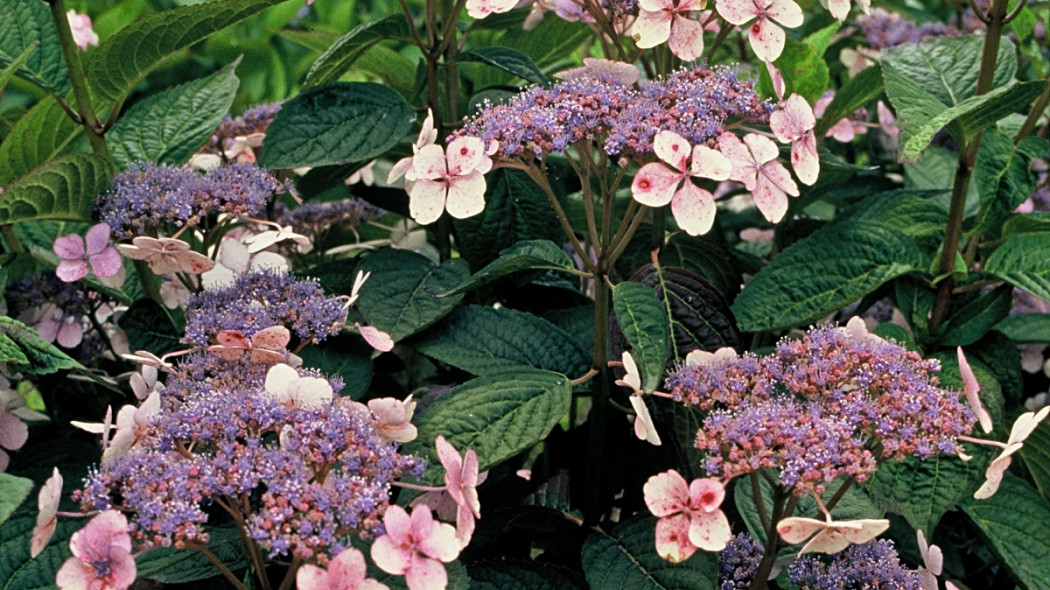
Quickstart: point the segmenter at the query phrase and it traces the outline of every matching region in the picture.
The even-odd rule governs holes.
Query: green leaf
[[[180,344],[182,333],[175,325],[169,312],[156,302],[151,299],[141,299],[134,302],[119,319],[118,323],[128,336],[128,346],[131,351],[145,350],[159,356],[185,347]]]
[[[538,185],[522,171],[500,168],[486,175],[485,209],[481,214],[465,219],[452,219],[461,255],[470,263],[472,268],[481,268],[494,260],[497,254],[524,240],[548,240],[560,244],[564,239],[564,234],[551,204]],[[561,189],[561,183],[556,183],[555,190]]]
[[[515,50],[502,47],[487,47],[463,52],[456,55],[452,62],[472,62],[483,63],[500,69],[535,84],[545,84],[549,81],[536,64],[526,55]]]
[[[817,123],[814,131],[817,137],[824,137],[827,131],[842,119],[849,116],[858,109],[866,105],[882,93],[884,89],[883,77],[881,66],[876,64],[863,70],[855,76],[849,79],[836,93],[834,97],[825,110],[824,114]]]
[[[362,338],[345,333],[332,338],[327,338],[324,342],[306,347],[298,353],[303,360],[303,367],[319,369],[325,375],[341,377],[345,384],[344,388],[338,393],[342,396],[348,396],[356,400],[363,396],[368,389],[373,379],[374,369],[371,357],[373,350]]]
[[[1050,314],[1032,313],[1025,313],[1008,316],[995,325],[994,329],[1002,333],[1011,340],[1017,343],[1050,343]]]
[[[546,320],[534,315],[503,307],[498,308],[472,305],[457,309],[440,324],[413,342],[413,346],[426,355],[476,375],[492,375],[516,368],[531,367],[555,371],[569,375],[582,375],[590,365],[590,355],[579,347],[572,336]]]
[[[632,282],[624,282],[614,286],[612,291],[613,307],[617,321],[631,347],[631,351],[640,372],[643,391],[652,392],[660,386],[667,356],[670,322],[663,303],[657,297],[652,289],[641,284]]]
[[[996,130],[989,130],[982,135],[973,175],[980,196],[981,210],[974,228],[970,230],[969,235],[980,235],[1000,227],[1013,211],[1031,195],[1035,187],[1036,178],[1030,168],[1033,161],[1045,155],[1050,148],[1044,139],[1032,136],[1024,138],[1016,146],[1011,138]]]
[[[515,369],[477,378],[457,387],[440,397],[414,420],[418,429],[418,438],[404,446],[402,452],[427,455],[429,467],[423,481],[439,481],[444,472],[437,457],[434,440],[440,434],[461,453],[471,448],[478,454],[479,470],[484,471],[528,449],[545,438],[568,411],[571,400],[571,387],[567,378],[554,372],[532,369]]]
[[[106,39],[90,53],[84,69],[96,98],[105,105],[119,105],[147,74],[171,56],[203,40],[221,30],[285,0],[226,0],[226,1],[178,7],[135,19],[113,36]]]
[[[0,525],[9,519],[14,512],[25,500],[29,495],[34,486],[34,482],[28,478],[19,477],[6,473],[0,473]]]
[[[788,38],[783,51],[773,64],[781,71],[785,85],[784,96],[794,93],[802,95],[808,102],[813,103],[822,95],[827,88],[830,78],[828,67],[821,54],[808,45]],[[762,67],[760,77],[760,89],[764,96],[774,96],[773,86],[767,70]]]
[[[24,64],[18,65],[18,75],[57,95],[64,95],[71,88],[66,64],[62,55],[57,32],[47,3],[31,0],[4,0],[0,5],[0,22],[5,23],[0,29],[0,67],[16,63],[31,46],[36,45],[36,49],[29,55]]]
[[[924,461],[911,457],[902,462],[892,461],[881,465],[868,483],[866,488],[878,505],[888,511],[902,515],[914,528],[923,530],[928,538],[943,514],[973,492],[978,482],[982,479],[986,453],[981,453],[967,463],[955,456],[947,455],[938,455]]]
[[[1045,300],[1050,300],[1050,232],[1020,234],[1013,236],[995,250],[985,263],[985,271],[1029,292]]]
[[[617,526],[611,534],[599,531],[589,536],[582,549],[582,565],[591,590],[713,590],[717,588],[718,568],[716,554],[698,551],[681,563],[673,564],[658,555],[655,548],[655,528],[657,519],[649,515],[630,519]]]
[[[24,176],[6,188],[0,203],[0,225],[30,220],[51,219],[86,221],[91,220],[91,211],[96,195],[109,188],[109,170],[106,160],[92,154],[80,153],[61,157],[47,163]]]
[[[1019,453],[1032,478],[1044,499],[1050,501],[1050,423],[1044,419],[1024,442]]]
[[[1050,560],[1045,559],[1050,553],[1050,507],[1046,501],[1039,499],[1032,488],[1018,477],[1006,474],[997,493],[991,498],[981,501],[970,499],[959,506],[987,540],[991,548],[999,557],[1022,587],[1028,590],[1045,590],[1050,588]]]
[[[139,578],[151,580],[164,584],[186,584],[217,576],[218,572],[213,564],[200,552],[188,549],[178,550],[173,548],[160,547],[146,551],[136,559],[137,574]],[[237,529],[232,527],[208,527],[209,538],[208,548],[229,570],[238,571],[248,566],[248,559],[244,549],[244,544]]]
[[[519,16],[516,24],[505,28],[499,40],[499,46],[520,52],[528,57],[540,68],[547,71],[553,71],[555,67],[569,66],[572,62],[569,61],[579,47],[593,37],[588,26],[580,22],[570,22],[560,18],[544,19],[533,29],[528,31],[524,30]],[[478,67],[471,77],[477,89],[498,86],[505,86],[513,83],[513,76],[500,69]],[[471,28],[487,27],[496,23],[494,18],[502,15],[492,15],[486,19],[473,21]]]
[[[708,235],[702,236],[690,236],[682,231],[671,235],[660,251],[659,262],[662,267],[679,267],[695,274],[710,282],[719,293],[730,299],[738,294],[743,281],[739,263],[723,242]],[[652,238],[652,230],[650,226],[643,225],[638,229],[624,253],[616,262],[616,268],[624,276],[631,276],[639,269],[650,263]]]
[[[386,332],[396,342],[433,324],[450,312],[462,300],[462,295],[438,297],[465,280],[469,273],[463,260],[454,259],[449,260],[438,266],[422,255],[410,251],[387,248],[370,254],[360,263],[357,270],[371,274],[356,305],[368,324]]]
[[[913,242],[899,231],[878,223],[851,223],[847,221],[825,227],[785,249],[773,262],[758,273],[732,305],[732,309],[742,330],[754,332],[785,329],[814,322],[870,293],[891,279],[921,268],[921,255]]]
[[[402,14],[395,14],[377,21],[364,23],[335,40],[313,64],[305,79],[304,87],[315,86],[338,80],[366,51],[377,43],[385,39],[410,37],[412,30]]]
[[[972,301],[953,310],[948,319],[939,340],[940,346],[967,346],[977,341],[1008,315],[1013,305],[1012,287],[1008,285],[1002,285],[994,290],[980,295]]]
[[[58,570],[71,555],[68,545],[71,535],[86,524],[82,519],[59,519],[54,537],[41,554],[34,559],[29,556],[30,540],[36,517],[36,510],[24,509],[18,511],[0,527],[0,588],[14,590],[58,590],[54,580]]]
[[[55,97],[47,97],[40,101],[18,119],[0,144],[0,162],[5,163],[0,168],[0,186],[7,187],[13,182],[56,156],[83,133],[83,128],[77,124],[63,111]]]
[[[39,337],[33,329],[18,321],[6,316],[0,316],[0,349],[7,358],[8,368],[12,373],[21,372],[31,375],[43,375],[66,369],[75,369],[84,373],[91,373],[85,367],[50,343]],[[18,360],[21,356],[25,361]]]
[[[415,122],[415,112],[398,93],[380,84],[360,82],[338,82],[308,89],[285,103],[269,127],[259,157],[260,165],[270,168],[293,168],[307,166],[320,166],[368,160],[385,152],[398,143]]]
[[[455,294],[464,293],[512,273],[528,270],[574,270],[573,260],[560,246],[548,240],[524,240],[502,251],[497,259],[472,275],[469,279],[450,291],[439,296],[444,297]]]
[[[1050,232],[1050,212],[1044,211],[1037,211],[1023,214],[1017,214],[1009,218],[1004,224],[1002,230],[1002,237],[1008,237],[1021,233]]]
[[[884,74],[902,78],[916,85],[922,85],[923,92],[945,106],[954,106],[975,94],[984,41],[983,34],[957,37],[940,37],[929,39],[917,44],[908,44],[888,49],[880,54]],[[1011,42],[1004,42],[999,47],[992,87],[999,87],[1008,83],[1016,75],[1017,67],[1016,51]],[[896,105],[893,94],[897,89],[891,90],[887,80],[887,93]]]
[[[471,590],[584,590],[586,587],[582,580],[578,580],[568,571],[548,563],[525,560],[514,561],[510,560],[492,560],[490,561],[472,562],[469,568]]]
[[[0,96],[2,96],[9,82],[15,75],[21,67],[25,65],[31,55],[40,45],[36,43],[32,43],[16,58],[9,64],[0,71]],[[0,129],[0,136],[5,133]]]
[[[823,56],[826,52],[834,37],[841,27],[841,23],[835,20],[833,23],[806,36],[803,41],[808,46],[814,50],[818,55]]]
[[[118,169],[124,169],[131,163],[139,160],[155,163],[181,165],[211,138],[231,107],[238,88],[238,80],[234,73],[236,62],[209,76],[167,89],[134,104],[105,135],[111,154]]]

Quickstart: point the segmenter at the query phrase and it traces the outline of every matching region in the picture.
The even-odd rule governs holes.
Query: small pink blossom
[[[93,31],[91,19],[87,14],[82,14],[78,13],[73,10],[69,10],[66,15],[68,20],[74,41],[78,48],[85,51],[91,46],[97,46],[99,43],[99,36]]]
[[[134,237],[131,245],[123,244],[118,245],[119,252],[130,259],[147,261],[151,270],[158,275],[164,275],[177,272],[181,272],[197,275],[209,270],[215,266],[215,262],[203,254],[190,250],[190,245],[182,240],[170,238],[154,238],[146,236]]]
[[[408,190],[410,198],[409,208],[412,218],[420,224],[429,224],[438,220],[446,209],[452,217],[463,219],[480,213],[484,208],[484,196],[486,185],[484,175],[492,167],[492,161],[482,141],[474,137],[458,137],[450,142],[446,151],[436,144],[422,147],[413,158],[413,173],[416,179]]]
[[[889,528],[890,522],[884,519],[863,519],[833,522],[829,513],[824,520],[800,517],[792,517],[781,520],[777,525],[777,531],[788,544],[798,544],[814,536],[802,549],[799,554],[814,552],[832,554],[841,551],[850,545],[867,543]]]
[[[1012,426],[1010,434],[1006,443],[994,443],[1003,447],[1003,451],[989,465],[986,470],[986,480],[974,495],[975,499],[987,499],[995,494],[1012,460],[1012,455],[1023,447],[1023,443],[1027,438],[1050,413],[1050,405],[1037,412],[1027,412],[1018,417]]]
[[[298,570],[296,578],[297,587],[301,590],[388,590],[387,586],[373,579],[366,578],[367,574],[367,568],[363,554],[358,549],[350,547],[344,550],[328,562],[327,570],[312,564],[305,564]]]
[[[332,402],[334,393],[331,385],[326,379],[309,376],[303,377],[293,368],[286,364],[276,364],[268,370],[264,385],[265,393],[280,402],[303,408],[316,408]]]
[[[52,249],[61,259],[55,271],[57,276],[64,282],[73,282],[87,276],[89,263],[94,274],[100,278],[117,276],[123,268],[119,252],[109,241],[111,229],[106,223],[100,223],[90,228],[86,235],[86,240],[77,234],[71,234],[57,238]]]
[[[700,11],[706,6],[706,0],[638,0],[639,14],[631,28],[631,33],[639,48],[651,48],[666,42],[672,53],[683,60],[688,61],[694,60],[702,55],[704,47],[703,26],[699,21],[689,17],[687,13]]]
[[[729,178],[733,166],[724,155],[704,145],[691,146],[687,140],[674,132],[665,130],[658,133],[653,140],[654,151],[658,157],[670,167],[659,162],[651,162],[641,167],[632,183],[632,196],[638,202],[649,207],[660,207],[670,203],[672,212],[678,225],[690,235],[702,235],[711,229],[715,215],[714,197],[711,193],[694,185],[688,177],[701,177],[720,181]]]
[[[250,339],[240,332],[235,330],[221,330],[216,335],[217,344],[208,346],[207,350],[213,355],[226,360],[236,360],[242,357],[245,353],[249,353],[251,362],[267,364],[281,363],[287,360],[288,354],[286,349],[291,337],[290,331],[285,326],[270,326],[254,334]]]
[[[416,404],[410,394],[404,401],[393,398],[381,398],[369,400],[368,407],[379,424],[379,436],[388,441],[405,443],[415,439],[417,435],[417,428],[411,422]]]
[[[732,536],[728,520],[723,511],[719,508],[725,496],[724,486],[720,481],[710,478],[697,479],[688,484],[677,471],[672,470],[652,476],[643,487],[644,500],[651,513],[659,518],[656,528],[656,551],[665,559],[677,563],[689,558],[697,548],[707,551],[720,551],[725,548]]]
[[[55,467],[52,475],[41,488],[38,497],[38,506],[39,512],[36,519],[36,523],[31,536],[31,549],[30,556],[35,558],[46,548],[55,531],[57,524],[57,513],[61,497],[63,479],[57,467]]]
[[[985,433],[991,433],[993,428],[992,420],[987,410],[983,408],[979,396],[980,386],[963,352],[962,347],[957,347],[957,357],[961,375],[964,383],[964,394],[971,409],[977,417],[982,428]]]
[[[518,5],[518,0],[467,0],[466,5],[466,9],[469,16],[476,19],[483,19],[490,14],[506,13]]]
[[[867,130],[867,126],[863,123],[858,121],[854,121],[847,117],[838,121],[826,132],[825,136],[830,137],[842,143],[849,143],[859,134],[864,134]],[[818,99],[814,106],[813,111],[815,117],[820,118],[824,115],[826,108],[830,104],[834,97],[834,91],[828,91]]]
[[[34,329],[41,338],[48,342],[55,342],[59,345],[66,348],[73,348],[80,344],[84,329],[80,317],[67,313],[53,303],[48,302],[43,305],[30,310],[22,316],[22,321]]]
[[[390,505],[387,510],[384,519],[386,533],[375,540],[371,548],[372,559],[379,568],[388,573],[405,576],[409,590],[442,590],[448,585],[447,573],[443,565],[456,559],[460,552],[461,546],[453,526],[435,521],[428,506],[418,504],[413,510],[411,516],[400,506]]]
[[[927,543],[923,532],[920,528],[917,532],[917,538],[920,554],[924,565],[919,570],[920,579],[924,590],[939,590],[937,578],[942,572],[943,562],[943,554],[941,550],[938,546]]]
[[[774,22],[789,28],[797,27],[803,25],[803,14],[798,5],[791,0],[716,0],[716,11],[728,22],[735,25],[742,25],[756,19],[748,29],[750,44],[755,53],[762,61],[773,62],[780,56],[785,46],[786,36],[783,30]]]
[[[732,133],[724,132],[719,136],[718,143],[720,151],[732,162],[732,171],[729,178],[743,183],[746,189],[750,191],[760,212],[772,223],[780,222],[788,211],[788,195],[799,196],[799,191],[786,168],[777,160],[779,150],[773,141],[763,136],[755,134],[746,135],[742,140]]]
[[[454,447],[439,435],[435,441],[438,456],[446,472],[445,476],[446,490],[458,507],[456,517],[456,534],[462,547],[467,547],[475,526],[475,518],[480,518],[480,504],[476,488],[479,483],[479,465],[476,453],[473,449],[468,449],[461,458]]]
[[[812,110],[804,98],[797,94],[792,94],[787,100],[780,104],[780,108],[770,115],[770,126],[779,141],[791,144],[791,164],[800,181],[811,186],[816,182],[819,172],[819,161],[814,130],[816,123]]]
[[[122,590],[129,587],[135,580],[137,571],[134,559],[131,554],[131,538],[127,531],[128,524],[124,515],[115,510],[107,510],[92,518],[84,529],[74,533],[70,541],[70,548],[73,556],[66,561],[56,574],[56,584],[62,590]]]

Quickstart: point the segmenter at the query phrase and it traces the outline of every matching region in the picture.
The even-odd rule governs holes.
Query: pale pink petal
[[[418,149],[435,142],[437,138],[437,131],[434,126],[434,118],[432,110],[428,108],[427,116],[423,122],[414,147]]]
[[[119,252],[114,246],[109,245],[100,252],[89,257],[90,264],[94,274],[100,278],[114,276],[122,269],[123,263]]]
[[[1046,406],[1037,413],[1033,412],[1027,412],[1018,417],[1011,429],[1007,444],[1022,443],[1037,428],[1040,422],[1050,414],[1050,406]]]
[[[713,195],[707,191],[699,188],[691,182],[687,181],[680,190],[675,193],[671,203],[671,210],[676,222],[680,228],[690,235],[695,236],[706,234],[711,228],[715,217],[716,209]]]
[[[680,14],[674,18],[668,41],[668,47],[674,55],[685,61],[691,61],[700,57],[704,51],[703,25],[698,21],[684,16]],[[685,10],[679,7],[680,12]]]
[[[723,550],[732,538],[732,532],[727,518],[723,511],[717,510],[707,513],[695,513],[691,515],[688,537],[692,544],[705,551],[713,552]]]
[[[826,528],[829,524],[825,521],[801,517],[790,517],[779,521],[777,525],[777,530],[783,540],[789,544],[797,544],[803,542],[817,532]]]
[[[435,438],[435,447],[440,461],[446,472],[445,477],[445,481],[449,492],[458,504],[462,504],[462,494],[460,478],[463,467],[462,459],[458,452],[443,436],[440,435]]]
[[[455,560],[459,555],[461,548],[460,542],[456,535],[456,529],[452,525],[434,521],[429,535],[419,541],[417,548],[424,554],[432,558],[446,563]],[[413,512],[423,510],[429,517],[430,509],[424,506],[417,506]]]
[[[750,191],[754,189],[755,184],[758,173],[758,166],[749,148],[735,134],[728,132],[723,132],[718,139],[719,151],[731,161],[732,169],[729,178],[743,183],[746,189]]]
[[[61,590],[95,590],[90,583],[96,578],[96,572],[91,566],[81,561],[75,557],[70,557],[63,564],[57,573],[55,583]]]
[[[850,8],[850,0],[822,0],[822,2],[828,9],[834,18],[841,22],[845,20]]]
[[[642,9],[631,28],[631,34],[639,48],[651,48],[661,44],[668,40],[671,32],[671,24],[673,15],[662,10],[656,11],[649,11]],[[643,8],[640,2],[639,7]]]
[[[791,149],[791,156],[792,166],[800,181],[808,185],[813,185],[816,181],[819,175],[819,157],[814,133],[811,129],[803,136],[801,140],[794,142]]]
[[[735,25],[741,25],[762,14],[756,4],[753,0],[716,0],[716,9],[719,15],[723,17],[728,22]]]
[[[0,446],[9,450],[16,450],[22,447],[28,439],[28,427],[22,420],[12,414],[6,413],[0,413]]]
[[[788,209],[788,202],[787,195],[768,178],[763,174],[758,174],[752,194],[757,207],[764,217],[772,223],[777,223],[783,219]]]
[[[468,15],[477,19],[482,19],[491,13],[504,13],[509,11],[517,5],[517,0],[468,0],[466,4]],[[420,589],[410,589],[414,590]]]
[[[924,535],[922,529],[917,530],[917,537],[921,556],[923,560],[925,568],[935,577],[941,574],[943,566],[943,552],[937,545],[928,545]]]
[[[622,356],[622,360],[625,371],[623,382],[635,391],[641,391],[641,380],[639,371],[633,357],[629,352],[625,351]]]
[[[303,408],[319,408],[331,402],[333,398],[333,390],[331,384],[325,379],[317,377],[301,377],[294,381],[290,387],[291,394],[296,406]]]
[[[655,446],[661,446],[662,442],[656,429],[648,409],[640,395],[631,395],[629,400],[636,414],[636,418],[634,426],[636,435],[639,439],[644,440]]]
[[[720,181],[728,180],[732,172],[733,164],[725,155],[718,151],[710,148],[705,145],[699,145],[693,150],[690,171],[690,175]]]
[[[801,8],[792,0],[772,0],[769,6],[766,10],[767,15],[784,26],[790,28],[794,28],[802,25],[804,20]]]
[[[370,551],[373,562],[382,570],[390,574],[403,575],[408,571],[412,563],[412,558],[415,552],[396,541],[388,534],[375,539]]]
[[[643,487],[643,494],[646,505],[654,516],[664,517],[681,512],[687,508],[690,502],[689,485],[677,471],[671,470],[650,477]]]
[[[67,348],[73,348],[79,345],[82,340],[83,332],[83,328],[79,322],[72,318],[68,318],[67,321],[63,321],[60,326],[56,335],[56,342],[61,346]]]
[[[366,563],[363,554],[355,548],[346,548],[328,563],[328,581],[332,590],[354,590],[365,580],[367,573]],[[305,586],[300,582],[299,589],[312,588],[309,586]]]
[[[855,138],[856,134],[853,124],[849,120],[844,118],[839,121],[827,131],[826,136],[831,137],[842,143],[849,143]]]
[[[359,332],[366,342],[375,349],[381,352],[388,352],[394,348],[394,341],[388,333],[371,326],[362,326],[358,324],[357,327]]]
[[[850,543],[845,537],[840,530],[833,528],[826,528],[815,536],[800,550],[799,555],[813,552],[831,554],[839,552],[848,547]]]
[[[65,282],[74,282],[86,276],[88,271],[88,265],[86,261],[82,260],[67,260],[63,259],[58,264],[55,272],[59,279]]]
[[[461,136],[452,140],[448,145],[446,151],[449,176],[461,176],[471,173],[480,165],[485,154],[485,146],[479,137]]]
[[[863,544],[870,541],[887,530],[891,523],[885,519],[860,519],[854,520],[838,522],[834,524],[839,527],[844,537],[852,544]],[[851,526],[843,528],[843,525],[859,525],[855,528]]]
[[[667,164],[679,172],[685,172],[687,164],[692,148],[691,144],[684,138],[678,134],[672,131],[663,130],[657,133],[653,140],[653,148],[656,155]]]
[[[987,410],[983,408],[979,396],[980,386],[967,360],[961,347],[957,347],[957,358],[961,374],[964,384],[964,394],[971,409],[977,417],[982,428],[985,433],[992,433],[993,426],[991,418]]]
[[[463,506],[457,505],[456,516],[456,538],[459,542],[461,549],[468,546],[475,528],[475,516],[471,511]]]
[[[334,587],[329,584],[329,573],[324,569],[312,564],[303,564],[296,573],[296,584],[298,589],[327,590]],[[348,587],[353,588],[353,586]]]
[[[640,204],[652,207],[658,207],[666,205],[670,202],[680,181],[685,177],[685,173],[675,172],[660,162],[653,162],[643,165],[636,175],[632,183],[632,197]]]
[[[671,11],[675,8],[673,0],[638,0],[637,4],[640,11],[655,12],[660,12]]]
[[[476,215],[484,210],[485,204],[484,198],[486,187],[484,176],[480,172],[474,171],[468,174],[454,177],[450,182],[445,207],[449,214],[456,219],[464,219]]]
[[[413,171],[417,179],[426,179],[431,180],[447,178],[449,174],[447,164],[445,153],[441,146],[437,145],[428,145],[421,148],[414,157],[413,164]]]
[[[779,105],[781,107],[770,115],[770,128],[779,140],[783,142],[791,142],[796,141],[804,136],[806,132],[812,130],[816,123],[812,110],[804,98],[797,94],[792,94],[789,98]]]
[[[773,85],[775,94],[778,99],[782,99],[786,88],[785,82],[781,71],[770,61],[765,61],[764,63]]]
[[[43,551],[54,534],[57,523],[57,513],[62,491],[63,479],[57,467],[53,470],[53,476],[47,480],[40,490],[38,497],[38,507],[39,511],[31,538],[31,557],[36,557]]]
[[[448,585],[447,573],[444,566],[438,561],[433,559],[428,559],[416,553],[412,560],[412,565],[406,573],[406,584],[409,590],[444,590]]]
[[[110,246],[109,242],[111,230],[107,223],[100,223],[91,227],[87,232],[85,237],[86,247],[85,253],[89,256],[95,255],[102,252]]]
[[[408,513],[402,507],[395,505],[390,505],[384,516],[384,527],[388,535],[394,540],[400,543],[407,542],[412,530],[412,524]]]
[[[128,523],[126,517],[117,510],[106,510],[93,517],[84,528],[72,535],[70,542],[70,550],[75,557],[85,560],[97,558],[103,555],[111,548],[120,548],[126,551],[131,551],[131,540],[127,530]]]
[[[469,509],[475,517],[480,517],[480,503],[476,487],[480,483],[479,464],[477,453],[473,449],[469,449],[465,452],[461,479],[462,483],[464,501],[463,505]]]
[[[770,160],[761,166],[760,171],[760,176],[764,176],[777,186],[778,189],[789,195],[796,196],[800,194],[798,188],[787,169],[778,160]]]
[[[285,348],[290,341],[291,333],[285,326],[270,326],[254,334],[251,338],[251,345],[272,350],[280,350]]]
[[[216,340],[222,347],[231,348],[242,349],[246,350],[251,348],[251,343],[249,339],[240,332],[236,330],[220,330],[216,335]]]
[[[85,252],[84,239],[76,233],[56,238],[53,246],[53,250],[62,260],[78,260],[84,257]]]
[[[698,478],[689,484],[690,506],[707,513],[717,511],[725,497],[725,489],[723,484],[719,480],[711,478]]]
[[[445,203],[447,188],[446,183],[427,179],[419,179],[412,187],[409,192],[409,213],[417,223],[425,225],[435,222],[439,219],[445,208]]]
[[[206,256],[194,251],[185,251],[171,255],[177,265],[177,269],[188,274],[198,275],[210,270],[216,266],[215,262]]]
[[[750,44],[757,57],[763,61],[772,62],[779,58],[785,46],[786,36],[783,30],[769,19],[761,17],[748,28]]]
[[[387,184],[392,183],[403,176],[408,172],[414,168],[414,158],[410,156],[400,159],[391,169],[387,178]]]
[[[691,523],[688,514],[677,514],[666,518],[660,518],[655,527],[655,547],[657,552],[662,558],[674,563],[678,563],[687,559],[696,551],[697,547],[690,540],[689,532]]]

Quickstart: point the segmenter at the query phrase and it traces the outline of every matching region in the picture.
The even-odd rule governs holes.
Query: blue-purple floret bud
[[[750,586],[753,578],[762,560],[764,550],[761,544],[750,535],[746,533],[739,533],[729,542],[724,550],[719,553],[719,590],[747,590]]]
[[[291,210],[284,210],[279,213],[277,221],[281,226],[291,226],[295,232],[306,236],[314,240],[325,231],[334,226],[344,226],[352,229],[383,214],[382,210],[362,200],[354,199],[343,199],[338,201],[305,203]]]
[[[337,333],[344,324],[346,315],[342,300],[326,296],[318,282],[310,279],[297,279],[294,275],[280,271],[264,270],[252,272],[239,276],[231,286],[202,291],[191,297],[186,309],[187,328],[182,342],[199,346],[211,344],[215,334],[222,330],[236,330],[249,337],[262,329],[277,325],[286,326],[303,340],[318,342]]]
[[[876,540],[862,545],[853,545],[829,558],[810,555],[799,556],[787,569],[790,582],[802,590],[868,590],[874,588],[882,590],[921,590],[923,586],[918,572],[904,568],[891,540]]]
[[[681,70],[661,79],[641,82],[637,87],[600,74],[583,76],[556,83],[549,87],[532,87],[503,104],[486,103],[476,117],[467,121],[465,127],[456,134],[479,137],[487,144],[494,140],[500,144],[496,157],[539,159],[550,153],[560,153],[577,142],[587,142],[599,145],[608,155],[619,158],[641,158],[652,153],[652,140],[660,130],[674,131],[696,145],[713,140],[732,122],[744,121],[759,123],[767,121],[772,108],[769,103],[761,100],[750,81],[739,80],[731,70],[726,68],[706,69]]]

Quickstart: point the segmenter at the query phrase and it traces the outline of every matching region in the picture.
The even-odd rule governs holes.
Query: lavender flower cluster
[[[958,36],[965,34],[956,27],[937,22],[918,23],[908,20],[899,14],[889,12],[880,8],[874,8],[867,14],[858,15],[856,21],[865,37],[867,45],[879,49],[887,48],[905,44],[914,44],[931,37],[950,36]]]
[[[222,154],[236,143],[237,139],[265,132],[281,108],[281,104],[262,104],[250,108],[237,117],[226,116],[209,143],[200,151],[204,153]]]
[[[717,137],[729,122],[740,120],[758,123],[767,121],[773,107],[758,96],[752,82],[741,80],[728,68],[704,69],[681,70],[661,79],[640,82],[638,88],[610,76],[596,73],[563,81],[548,87],[532,87],[506,104],[486,104],[475,118],[469,119],[457,135],[479,137],[487,144],[494,140],[499,143],[498,157],[542,159],[548,153],[560,153],[575,143],[585,141],[599,144],[609,156],[628,158],[642,157],[652,152],[652,139],[661,130],[674,131],[696,145]]]
[[[815,556],[803,556],[795,560],[788,568],[789,580],[801,590],[867,590],[873,588],[884,590],[922,590],[923,586],[918,572],[903,567],[892,541],[876,540],[862,545],[850,545],[847,549],[832,556],[829,563]]]
[[[219,167],[202,174],[193,169],[145,163],[136,163],[114,178],[109,192],[99,196],[96,203],[99,218],[110,226],[115,237],[120,240],[143,235],[153,236],[192,224],[207,216],[223,212],[233,215],[255,215],[262,211],[270,198],[287,188],[266,171],[250,164],[235,164]]]
[[[760,358],[749,355],[682,367],[669,376],[667,384],[676,400],[710,411],[697,435],[696,446],[709,454],[704,465],[709,474],[729,478],[763,469],[780,470],[780,484],[791,487],[796,494],[823,490],[823,483],[837,476],[850,476],[862,482],[875,470],[879,461],[916,456],[921,458],[960,451],[956,437],[970,433],[975,416],[957,393],[940,388],[935,374],[940,368],[936,361],[927,360],[897,344],[869,335],[859,336],[846,329],[824,326],[813,329],[798,340],[782,340],[772,355]]]
[[[338,332],[345,322],[346,315],[342,300],[326,296],[318,282],[310,279],[296,279],[293,275],[281,271],[263,270],[239,275],[231,286],[208,290],[192,295],[186,308],[186,331],[182,342],[205,347],[220,330],[236,330],[247,336],[269,327],[279,325],[288,327],[303,340],[318,342]]]
[[[747,590],[750,586],[754,576],[761,562],[764,550],[761,544],[748,533],[738,533],[719,554],[719,590]]]
[[[267,366],[246,360],[228,361],[205,354],[194,354],[185,359],[166,384],[159,412],[144,426],[137,427],[137,442],[129,452],[89,474],[76,496],[85,510],[119,509],[129,514],[133,539],[145,546],[185,547],[187,543],[207,543],[208,536],[203,527],[217,506],[245,521],[248,535],[273,555],[324,561],[324,556],[346,543],[348,535],[375,536],[387,504],[390,482],[406,474],[420,475],[425,466],[417,457],[399,455],[396,444],[381,439],[377,423],[366,406],[338,396],[330,403],[306,407],[282,403],[264,392]]]
[[[290,210],[284,209],[279,211],[277,222],[283,226],[291,226],[295,232],[315,240],[317,236],[333,226],[342,225],[352,228],[356,227],[383,214],[382,210],[364,201],[356,199],[345,199],[331,202],[314,202],[306,203]]]

